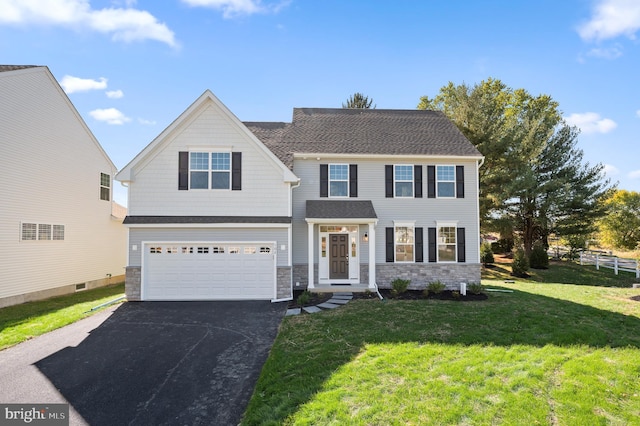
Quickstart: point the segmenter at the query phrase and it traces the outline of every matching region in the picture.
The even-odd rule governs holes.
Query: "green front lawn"
[[[112,286],[93,289],[44,300],[21,304],[0,309],[0,350],[45,333],[72,323],[93,313],[88,311],[95,307],[124,295],[124,283]]]
[[[635,278],[627,276],[612,278],[608,272],[569,264],[552,264],[551,270],[532,273],[531,279],[505,283],[510,277],[504,265],[491,270],[491,279],[482,280],[486,287],[514,292],[489,292],[489,300],[469,302],[432,300],[412,301],[390,300],[356,300],[334,311],[285,318],[245,415],[244,424],[420,425],[425,424],[558,424],[563,425],[640,424],[640,303],[629,298],[640,294],[640,290],[628,288]]]

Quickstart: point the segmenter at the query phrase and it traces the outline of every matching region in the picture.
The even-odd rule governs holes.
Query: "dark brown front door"
[[[330,272],[329,279],[349,279],[349,267],[348,234],[330,234]]]

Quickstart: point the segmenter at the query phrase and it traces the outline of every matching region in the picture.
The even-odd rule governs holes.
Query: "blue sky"
[[[361,92],[373,99],[378,108],[414,109],[423,95],[433,96],[448,82],[472,85],[490,77],[499,79],[512,88],[524,88],[534,95],[547,94],[558,101],[567,121],[581,128],[579,143],[587,162],[605,164],[608,176],[622,188],[640,192],[640,40],[640,1],[636,0],[453,0],[449,1],[241,0],[164,0],[160,1],[56,0],[0,0],[0,64],[47,65],[118,168],[123,167],[208,88],[243,121],[290,121],[293,107],[339,107],[353,92]],[[126,205],[126,191],[116,184],[115,200]]]

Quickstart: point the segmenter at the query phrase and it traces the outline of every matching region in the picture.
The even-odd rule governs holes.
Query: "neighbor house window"
[[[190,189],[230,189],[231,161],[231,152],[222,153],[216,152],[212,153],[206,152],[191,152],[189,168],[190,172]]]
[[[55,240],[64,240],[64,225],[53,225],[52,228],[52,239]]]
[[[394,183],[395,197],[413,197],[413,193],[414,183],[413,179],[414,165],[394,165]]]
[[[329,197],[348,197],[349,171],[349,166],[346,164],[329,164],[329,191],[330,189]]]
[[[455,175],[455,166],[446,166],[438,165],[436,169],[437,184],[437,196],[440,198],[452,198],[456,196],[455,191],[456,180]]]
[[[110,175],[101,172],[100,177],[100,200],[104,200],[109,201],[110,199],[110,190],[111,180]]]
[[[29,240],[37,240],[37,224],[35,223],[22,223],[21,235],[21,239],[24,241]]]
[[[395,226],[395,262],[414,262],[414,226]]]
[[[456,262],[456,227],[452,226],[442,226],[438,228],[438,234],[437,239],[438,245],[437,249],[438,257],[439,262]]]

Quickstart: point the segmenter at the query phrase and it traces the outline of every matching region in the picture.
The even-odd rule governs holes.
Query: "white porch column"
[[[376,277],[376,249],[375,228],[374,223],[368,223],[369,247],[369,278],[368,289],[375,289]]]
[[[313,289],[314,287],[314,226],[314,222],[308,222],[308,289]]]

